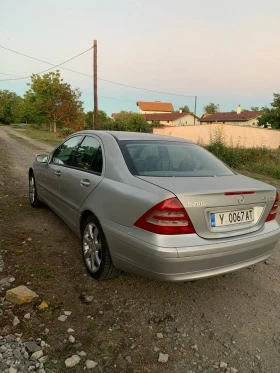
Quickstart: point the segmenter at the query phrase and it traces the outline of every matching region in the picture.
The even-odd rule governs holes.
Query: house
[[[174,111],[174,109],[172,103],[167,103],[159,101],[151,102],[146,102],[138,101],[140,102],[136,102],[136,103],[139,108],[140,115],[141,114],[146,114],[165,113],[173,113]]]
[[[241,107],[240,105],[239,105],[236,112],[222,112],[211,114],[204,114],[202,118],[200,120],[201,124],[209,124],[218,123],[238,125],[257,126],[258,122],[258,118],[262,113],[262,111],[246,111],[242,112]]]
[[[111,117],[115,120],[119,115],[119,113],[112,113]]]
[[[160,125],[173,126],[179,126],[194,125],[200,124],[200,118],[196,116],[192,113],[181,112],[179,113],[163,113],[157,114],[159,113],[151,114],[144,114],[147,122],[150,124],[159,121]]]

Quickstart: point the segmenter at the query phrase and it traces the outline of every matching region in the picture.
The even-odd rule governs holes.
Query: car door
[[[39,180],[40,184],[41,192],[40,192],[43,198],[52,209],[61,214],[60,191],[60,176],[70,163],[74,153],[78,145],[82,140],[84,136],[79,136],[74,136],[67,140],[57,148],[54,151],[50,157],[49,163],[45,165],[43,172],[41,172]]]
[[[102,181],[103,161],[103,151],[101,142],[99,137],[87,135],[79,145],[71,162],[70,166],[61,170],[60,181],[60,190],[61,212],[65,221],[74,229],[78,229],[78,224],[80,209],[84,201],[88,196],[97,186]]]

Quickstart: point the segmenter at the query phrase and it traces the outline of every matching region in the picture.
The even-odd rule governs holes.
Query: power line
[[[4,75],[9,76],[18,77],[20,76],[16,75],[5,73],[0,72],[0,75]]]
[[[53,68],[58,67],[84,54],[90,50],[92,49],[92,47],[67,60],[61,63],[56,65],[43,61],[39,60],[39,59],[28,56],[15,51],[9,49],[4,47],[0,46],[1,48],[6,49],[15,53],[20,54],[26,57],[31,58],[38,61],[46,63],[50,65],[52,65],[52,67],[48,69],[46,69],[35,74],[36,75],[38,75],[53,69]],[[4,79],[0,79],[0,81],[18,80],[30,78],[33,75],[29,75],[29,76],[14,78]]]
[[[183,97],[196,97],[193,95],[186,95],[174,93],[159,91],[154,90],[135,86],[130,85],[113,81],[101,78],[98,78],[98,80],[117,85],[122,86],[129,88],[146,91],[160,94],[176,96]],[[91,49],[92,47],[86,51],[62,63],[58,65],[55,65],[46,61],[21,53],[5,47],[1,46],[0,47],[1,48],[9,51],[37,61],[45,63],[54,67],[57,67],[62,65],[68,62],[82,54],[85,53]],[[74,73],[92,78],[93,78],[93,76],[88,74],[83,73],[70,69],[64,67],[60,67],[63,69]],[[16,79],[0,79],[0,81],[17,80],[29,78],[30,76],[26,77],[24,77]],[[50,69],[42,71],[43,72],[37,73],[39,74],[52,69],[51,67]]]

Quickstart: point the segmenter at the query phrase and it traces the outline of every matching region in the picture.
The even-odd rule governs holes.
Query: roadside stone
[[[198,351],[198,347],[197,344],[195,344],[191,346],[191,349],[197,352]]]
[[[88,304],[92,302],[94,297],[93,296],[89,296],[86,292],[82,292],[79,297],[80,299],[83,303],[87,303]]]
[[[82,357],[84,357],[88,354],[85,353],[87,352],[82,351],[78,352],[78,355]]]
[[[70,328],[66,331],[69,333],[73,333],[75,331],[71,328]]]
[[[87,360],[85,364],[87,369],[89,369],[87,370],[95,368],[98,364],[98,363],[92,360]]]
[[[8,372],[11,373],[17,373],[17,369],[13,368],[15,367],[10,367]]]
[[[64,315],[67,316],[69,316],[73,313],[70,311],[64,311]]]
[[[227,363],[224,362],[220,362],[220,368],[227,368],[228,364],[227,366]]]
[[[157,333],[157,338],[159,339],[163,339],[164,338],[162,333]]]
[[[43,351],[41,350],[39,350],[35,352],[31,355],[31,359],[37,360],[43,356]]]
[[[10,287],[11,283],[10,285],[9,277],[7,277],[0,280],[0,286],[1,288]]]
[[[238,369],[231,367],[230,369],[230,373],[238,373]]]
[[[60,315],[57,319],[62,322],[65,322],[67,318],[67,315]]]
[[[0,372],[4,372],[8,367],[8,365],[6,363],[2,362],[0,362]]]
[[[37,299],[38,299],[39,296],[34,292],[25,286],[22,285],[18,287],[11,289],[6,292],[6,300],[12,303],[20,305],[22,304],[31,302]]]
[[[157,352],[161,351],[160,350],[160,348],[156,347],[154,347],[154,351]]]
[[[82,343],[81,342],[77,342],[72,346],[76,349],[78,349],[82,347]]]
[[[30,353],[33,353],[38,351],[42,349],[34,342],[27,342],[26,341],[25,346]]]
[[[130,364],[132,363],[131,355],[130,357],[129,355],[125,357],[126,361]]]
[[[9,279],[9,283],[13,283],[15,280],[15,278],[14,277],[10,277]]]
[[[24,315],[25,320],[26,319],[30,319],[31,318],[31,314],[29,313],[28,313]]]
[[[65,361],[65,365],[68,369],[69,368],[76,366],[78,363],[79,365],[80,360],[81,360],[79,356],[78,355],[74,355],[71,357],[66,359]]]
[[[13,326],[16,327],[19,323],[20,325],[20,321],[18,317],[16,315],[13,320]]]
[[[69,337],[70,338],[68,338],[70,343],[74,343],[75,341],[75,336],[74,338],[71,334]]]
[[[159,353],[158,362],[163,363],[167,363],[169,358],[169,355],[167,354]]]
[[[40,305],[38,307],[39,310],[42,310],[48,308],[48,305],[46,301],[42,301]]]

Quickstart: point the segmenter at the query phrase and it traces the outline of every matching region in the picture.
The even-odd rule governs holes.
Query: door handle
[[[86,179],[84,179],[80,181],[80,185],[83,186],[87,187],[90,186],[90,181]]]
[[[56,172],[55,170],[55,175],[58,176],[60,176],[61,175],[61,171],[57,170]]]

